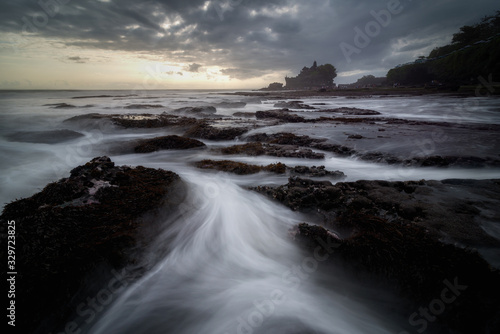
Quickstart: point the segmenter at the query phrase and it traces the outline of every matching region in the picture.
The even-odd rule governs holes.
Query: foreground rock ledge
[[[182,185],[179,176],[172,172],[141,167],[132,168],[124,166],[118,167],[107,157],[99,157],[71,171],[71,176],[48,185],[40,192],[29,198],[18,200],[7,205],[0,217],[2,242],[6,240],[8,221],[16,220],[16,244],[17,282],[16,300],[18,319],[16,326],[24,332],[47,332],[64,324],[75,311],[75,305],[69,305],[70,301],[76,305],[90,295],[83,293],[80,300],[74,296],[80,290],[84,278],[101,266],[107,274],[113,269],[118,269],[133,260],[133,256],[141,247],[144,230],[148,222],[144,215],[172,203],[179,192],[174,190]],[[2,253],[8,248],[2,246]]]
[[[310,252],[316,254],[318,249],[329,252],[322,269],[336,271],[340,266],[361,280],[369,280],[370,287],[376,285],[392,291],[409,300],[410,304],[402,313],[408,316],[422,307],[434,307],[441,302],[443,288],[448,287],[447,293],[457,285],[456,298],[433,316],[428,329],[429,333],[500,333],[500,272],[494,269],[476,252],[468,248],[462,248],[443,241],[484,248],[490,247],[498,249],[499,241],[486,233],[481,227],[481,208],[488,212],[498,212],[497,201],[500,190],[500,180],[458,180],[391,182],[383,181],[361,181],[332,184],[327,181],[316,181],[298,178],[290,178],[288,184],[278,187],[259,187],[254,189],[277,200],[295,210],[321,217],[326,227],[302,223],[290,232],[294,240]],[[421,328],[409,322],[408,331],[412,333]],[[414,324],[421,317],[413,317]]]

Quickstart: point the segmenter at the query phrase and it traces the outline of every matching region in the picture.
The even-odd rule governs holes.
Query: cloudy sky
[[[390,68],[429,53],[435,47],[449,43],[453,34],[463,25],[472,24],[500,8],[499,0],[312,0],[308,1],[286,0],[85,0],[1,0],[0,5],[0,89],[114,89],[261,88],[274,81],[283,82],[286,75],[294,77],[303,66],[310,66],[315,59],[319,64],[332,63],[337,69],[336,83],[349,83],[366,74],[384,76]]]

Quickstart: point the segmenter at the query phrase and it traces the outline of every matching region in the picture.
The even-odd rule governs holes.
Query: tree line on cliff
[[[453,36],[451,44],[433,49],[428,57],[421,57],[413,63],[405,64],[389,70],[387,77],[389,83],[410,84],[422,84],[434,81],[451,84],[475,84],[480,77],[487,78],[491,76],[494,79],[500,78],[500,27],[500,10],[493,15],[484,17],[480,22],[470,26],[464,26]]]

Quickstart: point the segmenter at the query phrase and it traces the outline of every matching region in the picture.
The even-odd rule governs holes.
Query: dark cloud
[[[69,57],[66,59],[72,62],[79,63],[86,63],[89,58],[83,58],[78,56],[72,56],[74,57]]]
[[[192,64],[190,64],[187,69],[188,72],[198,72],[199,70],[202,66],[202,65],[194,63]]]
[[[238,79],[253,78],[279,71],[286,71],[293,76],[304,66],[316,60],[320,63],[333,63],[340,72],[361,72],[365,74],[384,75],[389,68],[427,53],[435,47],[450,41],[452,35],[461,25],[475,23],[483,16],[500,9],[499,0],[478,0],[473,2],[466,0],[400,0],[401,11],[386,18],[384,14],[392,0],[311,0],[306,2],[295,0],[152,0],[145,2],[128,0],[50,1],[19,0],[0,2],[0,33],[16,33],[20,42],[24,36],[56,39],[70,46],[107,50],[119,50],[146,53],[164,60],[189,64],[185,71],[196,72],[202,67],[220,66],[222,73]],[[371,28],[371,36],[363,47],[356,46],[357,31]],[[347,57],[340,45],[350,45],[358,50]],[[86,60],[78,57],[68,57],[68,61],[81,62]],[[377,30],[377,16],[383,23]],[[64,5],[39,5],[61,3],[68,2]],[[339,76],[337,81],[348,80]]]

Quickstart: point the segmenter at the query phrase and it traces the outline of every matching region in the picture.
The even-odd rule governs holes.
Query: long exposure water
[[[148,272],[117,295],[107,309],[86,324],[85,332],[93,333],[398,333],[405,317],[388,313],[392,297],[383,295],[368,286],[355,286],[340,273],[323,276],[320,259],[298,249],[289,238],[289,229],[304,219],[301,215],[250,190],[248,186],[285,184],[288,177],[267,173],[245,176],[195,169],[193,162],[204,159],[228,159],[210,152],[210,148],[239,144],[240,140],[218,142],[203,140],[209,150],[163,151],[147,154],[138,154],[120,151],[121,144],[133,140],[177,133],[175,129],[126,129],[104,122],[64,123],[67,118],[89,113],[112,114],[167,113],[176,108],[218,104],[222,102],[245,102],[246,106],[238,108],[217,108],[217,115],[235,121],[233,113],[272,109],[275,101],[227,94],[216,91],[153,91],[134,97],[118,91],[31,91],[31,92],[0,92],[0,205],[38,192],[48,183],[68,176],[71,169],[98,156],[107,155],[118,165],[142,166],[170,170],[178,173],[187,185],[187,193],[177,212],[161,223],[166,227],[151,242],[151,258],[143,261],[155,261]],[[395,97],[350,99],[342,97],[301,99],[307,104],[317,104],[324,108],[352,107],[376,110],[382,114],[374,117],[479,125],[500,124],[500,100],[485,98],[434,97]],[[261,165],[282,162],[289,166],[304,165],[324,165],[327,169],[344,171],[346,182],[364,179],[405,180],[463,178],[481,179],[500,178],[500,168],[462,168],[404,167],[360,160],[355,157],[341,158],[325,151],[325,159],[318,161],[294,158],[230,156],[232,160]],[[286,124],[254,129],[248,135],[255,133],[289,132],[334,140],[347,128],[340,130],[325,124]],[[495,142],[473,143],[446,140],[433,145],[432,151],[450,153],[476,149],[499,158]],[[412,149],[412,141],[402,133],[400,139],[379,144],[378,150],[400,154]],[[161,104],[162,108],[140,109],[124,108],[133,104]],[[169,251],[159,259],[153,256],[154,251],[166,245]],[[52,108],[60,102],[75,106],[68,108]],[[77,99],[73,96],[115,96]],[[84,135],[73,138],[71,130]],[[303,112],[304,117],[313,117],[313,113]],[[373,149],[360,144],[359,149]],[[68,135],[67,141],[61,141],[61,137]]]

